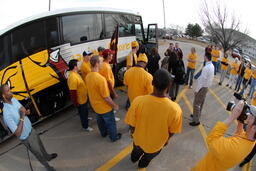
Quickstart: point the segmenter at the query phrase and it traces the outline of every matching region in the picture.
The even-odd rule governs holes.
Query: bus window
[[[46,20],[45,24],[46,28],[47,44],[48,48],[52,48],[52,47],[60,45],[59,44],[59,36],[58,27],[57,18],[52,18],[47,20]]]
[[[105,24],[106,38],[111,38],[112,35],[118,23],[119,27],[119,35],[120,37],[131,36],[135,36],[134,22],[134,18],[132,15],[118,14],[106,14],[104,15],[105,19]]]
[[[141,24],[135,24],[135,29],[136,39],[140,41],[143,41],[143,37],[142,28]]]
[[[97,40],[102,39],[103,31],[102,25],[101,14],[83,14],[79,15],[74,15],[66,16],[62,17],[63,31],[64,42],[69,43],[73,43],[73,44],[82,42],[86,41]]]
[[[43,21],[39,21],[20,28],[19,28],[12,33],[12,56],[22,58],[32,54],[40,51],[46,49],[46,44],[44,30],[44,23]]]
[[[13,60],[12,59],[9,52],[10,52],[9,45],[9,36],[5,35],[7,36],[2,36],[0,39],[0,62],[1,60],[0,65],[0,70],[4,69],[6,67],[12,63],[12,62],[16,62]]]

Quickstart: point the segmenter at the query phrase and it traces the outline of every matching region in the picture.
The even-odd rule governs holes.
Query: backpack
[[[178,60],[175,66],[175,77],[174,81],[181,85],[183,85],[185,83],[186,75],[184,64],[182,60]]]

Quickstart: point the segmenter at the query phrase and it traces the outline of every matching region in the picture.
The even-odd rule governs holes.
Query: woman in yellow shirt
[[[188,80],[189,82],[189,88],[192,88],[194,74],[196,65],[197,56],[196,51],[194,47],[191,48],[191,52],[188,56],[188,60],[187,58],[188,63],[187,67],[186,80],[186,85],[188,85]]]
[[[226,75],[226,74],[228,67],[228,55],[229,54],[225,53],[224,56],[221,61],[221,75],[219,83],[219,85],[222,85],[222,81],[223,82]]]
[[[238,63],[238,58],[235,58],[235,62],[231,64],[230,76],[228,82],[229,83],[225,86],[229,87],[228,86],[232,89],[232,87],[236,82],[238,75],[239,64]]]

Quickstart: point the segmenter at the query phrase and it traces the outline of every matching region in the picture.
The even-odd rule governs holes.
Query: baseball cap
[[[98,52],[104,51],[106,49],[104,47],[100,46],[99,46],[97,50],[98,50]]]
[[[140,44],[136,41],[132,41],[131,46],[134,47],[138,47],[139,45]]]
[[[143,62],[148,63],[148,59],[145,53],[140,53],[138,58],[137,59],[138,63],[139,61]]]
[[[87,56],[92,54],[92,52],[88,51],[84,51],[83,54],[83,56]]]
[[[106,57],[110,54],[115,54],[113,53],[115,52],[110,49],[105,49],[102,53],[103,57],[105,58]]]

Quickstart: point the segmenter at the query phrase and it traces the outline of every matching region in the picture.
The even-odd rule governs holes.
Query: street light
[[[164,20],[164,29],[166,29],[166,25],[165,12],[165,7],[164,0],[162,0],[163,2],[163,8]]]
[[[51,8],[51,0],[49,0],[49,12]]]

